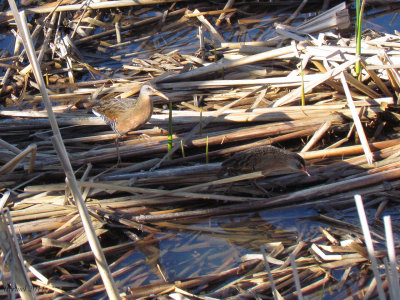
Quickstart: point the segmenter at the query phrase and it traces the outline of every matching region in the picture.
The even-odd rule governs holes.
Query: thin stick
[[[381,90],[386,96],[391,97],[392,95],[392,94],[382,80],[375,72],[373,69],[371,69],[367,68],[367,64],[361,57],[360,61],[363,69],[370,75],[372,79],[378,86]],[[378,67],[382,67],[384,66],[380,66]]]
[[[9,270],[14,276],[17,287],[16,289],[14,281],[12,285],[14,292],[18,289],[20,296],[24,299],[36,299],[33,289],[25,268],[23,264],[22,257],[17,240],[12,222],[11,215],[10,217],[9,213],[7,209],[8,222],[6,218],[3,210],[1,210],[0,219],[0,245],[2,250],[4,254],[10,253],[11,257],[7,260],[5,259]],[[10,224],[8,229],[7,224],[8,223]]]
[[[236,0],[228,0],[226,4],[225,5],[223,10],[226,10],[230,9],[233,5],[235,1]],[[225,16],[225,13],[221,13],[217,20],[215,24],[217,26],[219,26]]]
[[[183,142],[184,141],[180,140],[181,150],[182,154],[182,158],[185,158],[185,155]]]
[[[86,180],[88,178],[89,174],[93,167],[91,163],[89,163],[85,171],[80,180],[81,182]],[[82,194],[82,190],[81,189],[82,197],[85,201],[88,194],[89,194],[90,188],[85,188]]]
[[[302,296],[300,281],[299,276],[297,270],[297,268],[294,255],[291,252],[290,257],[290,261],[293,273],[293,277],[294,277],[297,294],[297,296],[299,300],[303,300],[303,294]]]
[[[305,94],[304,87],[304,75],[303,64],[303,60],[301,60],[300,63],[300,68],[301,84],[301,106],[305,106],[306,104]]]
[[[386,246],[387,248],[390,265],[392,278],[391,281],[392,282],[391,287],[393,289],[393,293],[395,297],[399,298],[400,296],[399,278],[397,268],[397,261],[394,242],[390,216],[384,216],[383,218],[385,230],[386,242]]]
[[[24,45],[30,62],[32,66],[35,78],[39,86],[48,115],[49,120],[54,134],[53,140],[55,145],[57,146],[56,150],[63,167],[66,174],[69,185],[72,192],[88,238],[89,243],[94,254],[95,259],[105,287],[108,295],[110,299],[120,299],[118,291],[109,269],[104,255],[90,219],[88,211],[86,207],[78,186],[76,180],[68,155],[62,140],[58,126],[47,91],[33,45],[24,12],[19,13],[16,5],[13,0],[9,0],[9,3],[16,21],[19,29],[23,37]]]
[[[88,6],[88,8],[93,10],[100,9],[112,8],[121,7],[125,7],[143,5],[155,4],[175,2],[182,1],[188,1],[186,0],[144,0],[138,1],[120,0],[116,0],[118,1],[104,2],[100,3],[96,2],[91,2]],[[31,8],[27,9],[26,12],[27,14],[42,13],[48,13],[53,11],[55,9],[52,7],[41,6],[43,7]],[[55,11],[59,12],[60,11],[78,11],[82,8],[82,4],[71,4],[69,5],[63,5],[58,7]],[[4,16],[12,16],[11,12],[6,12]],[[14,17],[15,19],[15,14]]]
[[[377,286],[378,293],[381,300],[385,300],[386,299],[382,284],[377,262],[374,251],[374,248],[369,228],[368,223],[363,204],[362,199],[360,195],[356,195],[354,196],[361,225],[369,257],[372,267]]]
[[[337,148],[318,150],[302,153],[303,159],[312,159],[317,158],[328,157],[348,155],[363,154],[363,147],[360,145],[354,145],[352,146],[348,146]],[[393,146],[397,145],[400,141],[400,138],[395,140],[391,140],[380,142],[371,143],[369,144],[374,150],[374,151]]]
[[[306,4],[307,4],[308,0],[303,0],[302,2],[292,14],[292,15],[288,16],[290,17],[286,19],[283,23],[284,24],[288,24],[299,14]]]
[[[78,186],[110,190],[114,190],[126,192],[134,194],[134,193],[138,193],[149,194],[160,196],[168,196],[183,197],[189,199],[205,199],[209,200],[210,199],[228,201],[234,201],[243,202],[250,201],[248,197],[229,196],[213,194],[207,194],[184,192],[183,188],[179,190],[173,191],[144,188],[124,186],[112,184],[106,184],[94,182],[80,182]],[[254,200],[264,200],[264,198],[251,198]],[[254,172],[250,174],[255,174]],[[206,184],[210,185],[209,183]]]
[[[309,83],[305,84],[304,89],[304,93],[306,93],[312,90],[313,88],[334,77],[345,70],[352,65],[357,61],[358,61],[358,58],[356,58],[345,62],[334,69],[331,70],[319,76],[319,79]],[[300,97],[302,93],[302,90],[301,85],[300,87],[294,90],[278,100],[273,104],[273,107],[282,106],[280,105],[288,104],[294,101],[299,97]]]
[[[10,195],[10,191],[6,191],[3,195],[0,200],[0,212],[3,211],[5,205]]]
[[[386,279],[388,284],[389,290],[389,299],[398,299],[393,295],[395,295],[394,291],[394,287],[392,281],[393,278],[391,273],[391,268],[388,261],[387,257],[385,257],[384,256],[383,261],[385,268]]]
[[[37,146],[34,144],[29,146],[26,149],[21,152],[11,160],[3,166],[0,169],[0,174],[9,173],[11,173],[26,156],[30,153],[31,153],[31,159],[33,158],[34,160]]]
[[[329,120],[328,120],[315,132],[313,136],[309,141],[303,148],[301,151],[301,153],[305,152],[312,148],[315,144],[325,133],[331,126],[332,122]]]
[[[381,95],[376,92],[372,89],[362,83],[356,79],[351,75],[347,72],[343,72],[347,82],[354,87],[360,91],[373,99],[375,98],[379,98]]]
[[[347,100],[348,105],[352,115],[356,129],[360,138],[361,143],[367,160],[369,164],[373,164],[373,157],[363,128],[352,98],[349,88],[346,81],[345,76],[342,72],[339,76],[344,89]]]
[[[22,152],[20,149],[11,144],[10,144],[7,142],[1,139],[0,140],[0,146],[6,148],[6,149],[11,151],[15,153],[16,154],[18,154]]]
[[[221,43],[225,43],[225,40],[206,18],[202,15],[198,15],[197,18],[207,29],[210,33],[213,38]],[[201,12],[197,9],[195,9],[194,12],[195,14]]]
[[[50,38],[52,35],[53,27],[56,21],[57,16],[58,14],[53,12],[52,15],[52,17],[50,22],[51,26],[50,24],[48,31],[46,33],[45,39],[42,44],[42,47],[40,51],[38,57],[38,61],[40,65],[41,63],[48,46]],[[59,0],[58,4],[62,3],[61,2],[61,0]]]
[[[273,293],[274,299],[275,300],[279,300],[278,293],[272,274],[270,266],[267,259],[267,253],[265,247],[262,246],[261,249],[263,255],[266,268],[270,283],[271,288]]]

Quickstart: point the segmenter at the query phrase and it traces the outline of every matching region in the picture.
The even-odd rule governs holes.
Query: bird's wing
[[[102,100],[97,103],[93,108],[95,110],[99,113],[101,114],[108,115],[117,115],[120,113],[132,108],[132,106],[136,106],[136,99],[126,98],[124,99],[114,98],[112,99]]]
[[[226,172],[237,173],[235,172],[241,173],[250,172],[254,171],[254,160],[251,155],[249,155],[251,149],[247,149],[236,153],[230,158],[224,161],[222,164],[221,168]]]
[[[119,135],[121,135],[116,128],[116,120],[118,115],[126,111],[132,107],[132,105],[135,105],[135,101],[132,99],[114,99],[107,101],[101,101],[96,105],[92,108],[92,112],[97,116],[101,117],[113,130],[115,132]]]
[[[121,136],[121,135],[116,128],[116,120],[114,119],[112,119],[101,113],[95,110],[95,108],[92,108],[92,112],[97,116],[102,118],[105,122],[105,123],[111,127],[114,132]]]

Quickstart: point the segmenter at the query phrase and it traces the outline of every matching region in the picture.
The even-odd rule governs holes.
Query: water
[[[395,30],[399,31],[400,29],[400,17],[396,15],[398,14],[396,13],[392,13],[385,15],[372,18],[366,18],[364,22],[364,27],[362,28],[368,28],[372,29],[376,31],[389,33],[393,35]]]
[[[143,271],[141,275],[146,277],[141,284],[150,286],[154,281],[162,283],[164,279],[170,282],[185,280],[211,274],[217,274],[241,265],[243,255],[255,254],[259,255],[261,246],[271,243],[283,243],[284,247],[290,247],[297,244],[299,240],[312,238],[320,223],[303,220],[307,217],[316,216],[316,212],[312,209],[306,207],[302,209],[277,209],[227,217],[213,217],[199,220],[195,223],[187,221],[179,221],[161,223],[162,234],[157,236],[161,241],[152,244],[148,247],[141,247],[122,263],[122,267],[141,260]],[[226,284],[223,282],[212,286],[208,292],[212,292],[217,288]],[[130,282],[124,286],[136,285],[137,278],[133,278]],[[227,277],[228,281],[239,279],[234,275]],[[124,275],[117,280],[127,279]]]

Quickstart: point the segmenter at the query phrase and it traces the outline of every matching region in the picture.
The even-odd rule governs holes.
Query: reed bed
[[[363,32],[358,55],[352,24],[354,20],[345,2],[298,1],[298,6],[288,7],[277,1],[261,3],[257,1],[222,1],[218,3],[177,1],[109,1],[98,3],[25,3],[18,8],[26,10],[36,54],[45,83],[46,93],[32,74],[35,67],[26,57],[20,39],[15,40],[14,53],[5,53],[0,59],[1,83],[0,140],[1,230],[2,270],[1,296],[10,296],[24,285],[30,291],[20,297],[56,298],[113,298],[98,269],[99,260],[84,224],[76,196],[81,197],[119,293],[114,298],[199,299],[252,299],[266,297],[277,299],[300,299],[304,296],[322,298],[332,292],[338,300],[368,297],[399,299],[397,262],[399,214],[400,163],[398,95],[400,91],[400,39],[397,35],[367,30]],[[91,107],[101,99],[135,97],[145,82],[150,82],[169,97],[171,103],[165,104],[155,98],[154,114],[145,126],[119,139],[119,164],[115,144],[116,135],[102,120],[91,113]],[[301,173],[274,172],[265,177],[261,172],[218,178],[221,162],[234,153],[261,145],[273,145],[299,153],[306,161],[311,178]],[[46,99],[50,101],[67,155],[61,163],[52,120],[44,106]],[[0,22],[13,30],[15,14],[7,11],[0,13]],[[74,175],[64,171],[69,159]],[[362,68],[359,77],[354,70],[357,63]],[[262,189],[256,189],[250,182],[255,179]],[[18,261],[14,270],[8,256]],[[71,184],[71,177],[76,177],[76,185]]]

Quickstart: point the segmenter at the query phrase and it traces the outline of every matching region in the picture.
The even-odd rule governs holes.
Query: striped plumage
[[[151,97],[153,95],[157,95],[163,98],[168,99],[164,94],[158,91],[146,83],[141,88],[138,98],[130,98],[122,99],[114,98],[101,101],[92,108],[92,112],[96,115],[102,117],[107,124],[110,125],[114,132],[121,136],[125,135],[129,131],[137,129],[146,123],[152,115],[153,111],[153,103]]]
[[[265,146],[261,146],[241,151],[236,153],[230,158],[224,161],[221,166],[218,176],[220,177],[226,173],[231,176],[235,175],[260,171],[265,175],[277,170],[290,169],[302,171],[309,175],[305,168],[305,161],[301,156],[295,153],[269,145]]]

